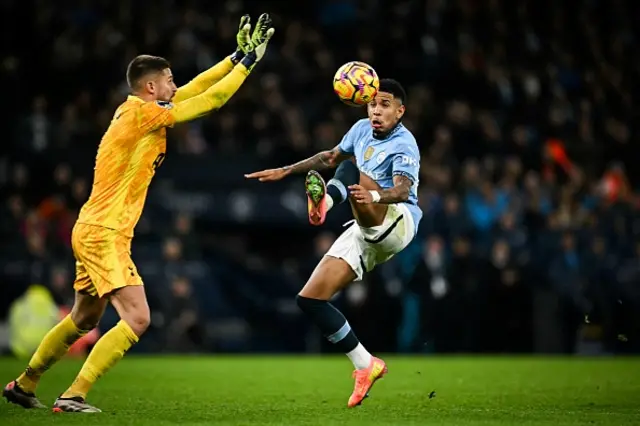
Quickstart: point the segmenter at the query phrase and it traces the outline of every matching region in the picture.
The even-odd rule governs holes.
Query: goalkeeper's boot
[[[19,405],[26,409],[37,408],[46,408],[46,406],[40,402],[36,396],[33,393],[27,392],[20,388],[15,380],[6,385],[2,393],[3,397],[9,402]]]
[[[305,188],[308,200],[308,210],[309,222],[313,225],[318,226],[323,224],[325,220],[327,212],[326,195],[327,188],[324,180],[318,172],[312,170],[308,172],[305,181]]]
[[[369,396],[369,392],[377,380],[382,378],[388,371],[388,369],[384,361],[373,356],[367,369],[357,370],[352,373],[355,380],[354,390],[349,399],[348,404],[350,408],[360,405],[365,398]]]
[[[55,402],[53,406],[53,412],[57,413],[64,412],[96,413],[102,412],[99,408],[93,406],[86,403],[84,398],[80,397],[65,398],[59,397]]]

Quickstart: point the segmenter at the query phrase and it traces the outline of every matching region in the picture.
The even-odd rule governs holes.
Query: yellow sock
[[[75,380],[69,388],[61,397],[65,398],[80,397],[85,398],[94,383],[124,356],[131,346],[137,342],[138,338],[131,328],[125,321],[121,320],[98,341],[92,350]]]
[[[17,379],[18,386],[25,391],[34,393],[42,375],[48,369],[68,352],[69,347],[89,331],[79,330],[72,320],[70,315],[68,315],[46,334],[30,361],[26,370]]]

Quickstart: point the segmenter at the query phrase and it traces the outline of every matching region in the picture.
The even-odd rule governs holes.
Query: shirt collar
[[[401,122],[398,122],[391,130],[384,134],[380,136],[376,136],[372,131],[373,138],[377,140],[384,140],[388,139],[399,130],[403,126]]]

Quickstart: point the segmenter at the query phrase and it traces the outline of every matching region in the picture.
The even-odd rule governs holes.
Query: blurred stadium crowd
[[[404,253],[337,298],[364,343],[373,351],[459,352],[615,352],[637,351],[640,298],[640,223],[638,118],[640,71],[637,19],[640,3],[617,0],[516,1],[432,0],[323,0],[291,8],[283,1],[242,1],[104,0],[64,2],[8,0],[0,3],[4,40],[20,36],[21,42],[5,44],[0,71],[0,82],[11,109],[2,114],[8,121],[0,155],[0,189],[2,196],[0,271],[2,294],[0,315],[10,319],[10,306],[26,301],[25,290],[34,283],[47,287],[60,307],[72,301],[73,262],[69,234],[80,206],[89,196],[95,150],[114,110],[127,94],[124,73],[128,60],[143,52],[170,58],[177,82],[184,82],[234,51],[236,26],[241,13],[272,12],[277,30],[267,57],[223,110],[170,132],[167,160],[158,171],[134,243],[134,258],[147,286],[153,314],[153,331],[137,350],[288,351],[326,351],[320,336],[301,319],[292,298],[349,216],[345,207],[325,229],[307,227],[300,179],[271,185],[243,181],[242,173],[286,164],[337,144],[343,134],[364,111],[341,105],[331,91],[331,76],[342,63],[356,59],[371,63],[381,76],[397,78],[409,91],[405,124],[415,135],[422,150],[420,201],[425,212],[418,239]]]

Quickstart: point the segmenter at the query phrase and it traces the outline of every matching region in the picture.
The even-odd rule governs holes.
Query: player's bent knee
[[[327,300],[305,297],[298,294],[296,297],[296,302],[301,311],[306,314],[310,314],[314,311],[317,311],[318,307],[325,305],[329,302]]]
[[[150,325],[151,320],[150,310],[145,298],[144,303],[137,304],[128,309],[121,315],[121,319],[125,321],[131,328],[138,337],[144,334]]]
[[[150,325],[151,321],[150,311],[146,303],[144,305],[128,310],[124,312],[120,313],[120,318],[127,323],[134,333],[139,337],[143,335],[146,331]]]
[[[128,286],[119,289],[111,295],[111,302],[122,320],[126,322],[137,336],[141,336],[149,327],[151,320],[150,310],[146,298],[143,286]]]
[[[347,185],[354,184],[360,181],[360,172],[357,165],[351,161],[344,161],[337,167],[335,175],[336,177],[340,176],[340,180]]]
[[[313,273],[303,288],[299,293],[298,296],[306,298],[324,300],[330,300],[341,287],[339,282],[331,277],[329,273],[324,271],[318,271]]]
[[[151,319],[149,309],[145,312],[137,312],[127,315],[122,318],[131,328],[135,334],[139,337],[144,334],[150,325]]]
[[[303,288],[298,295],[306,298],[324,300],[328,300],[354,280],[356,275],[347,262],[342,259],[329,256],[325,256],[320,262]]]

